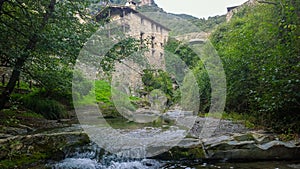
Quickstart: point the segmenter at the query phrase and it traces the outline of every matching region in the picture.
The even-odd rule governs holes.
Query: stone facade
[[[134,38],[140,40],[141,46],[141,50],[147,49],[146,50],[143,55],[143,59],[147,60],[148,64],[147,68],[154,69],[160,69],[165,70],[164,47],[168,40],[169,29],[157,22],[147,17],[135,10],[135,3],[128,2],[126,6],[113,6],[109,7],[108,15],[107,17],[111,18],[113,24],[121,25],[124,35],[129,36]],[[141,88],[141,78],[142,70],[146,68],[140,65],[133,60],[128,60],[124,59],[121,63],[116,63],[115,66],[116,72],[115,70],[114,75],[118,77],[113,77],[113,79],[117,79],[124,82],[122,86],[129,86],[130,89],[126,89],[126,93],[130,92],[133,93]],[[142,48],[142,46],[146,46],[146,48]],[[146,1],[141,2],[146,4]]]
[[[164,69],[165,64],[164,62],[163,51],[165,43],[168,41],[168,34],[170,30],[162,25],[147,17],[133,9],[131,5],[129,6],[114,6],[110,8],[110,16],[112,20],[126,28],[126,34],[140,40],[144,45],[146,45],[149,51],[145,53],[145,56],[148,60],[150,65],[151,65],[156,69]]]
[[[145,6],[146,5],[150,6],[154,4],[154,0],[141,0],[140,5],[141,6]]]
[[[228,11],[226,17],[226,21],[229,22],[235,13],[237,13],[242,7],[247,6],[252,6],[256,4],[257,0],[249,0],[247,1],[241,5],[237,6],[228,7],[227,10]]]

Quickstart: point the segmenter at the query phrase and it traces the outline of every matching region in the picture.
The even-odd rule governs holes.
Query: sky
[[[154,0],[157,5],[161,8],[163,8],[166,12],[178,14],[188,14],[198,18],[207,18],[210,16],[222,15],[227,13],[227,7],[236,6],[242,4],[248,0]]]

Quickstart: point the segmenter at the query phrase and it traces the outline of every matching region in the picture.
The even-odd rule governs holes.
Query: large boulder
[[[241,134],[230,136],[221,136],[208,139],[202,139],[203,144],[207,159],[216,160],[232,160],[230,161],[239,160],[293,160],[300,159],[300,150],[299,141],[293,140],[295,141],[288,141],[286,142],[280,141],[273,136],[275,135],[266,135],[260,134],[259,138],[256,133],[247,133],[245,134]],[[274,140],[271,139],[274,138]]]
[[[10,137],[4,139],[0,139],[0,161],[4,160],[8,161],[12,163],[17,162],[21,165],[26,162],[27,159],[34,160],[46,160],[44,159],[60,160],[64,158],[65,154],[64,150],[74,147],[87,144],[89,142],[89,138],[86,133],[79,132],[67,132],[44,134],[23,135]],[[0,168],[6,167],[0,164]]]

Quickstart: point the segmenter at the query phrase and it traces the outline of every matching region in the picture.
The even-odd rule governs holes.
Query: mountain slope
[[[226,21],[226,15],[209,17],[208,19],[204,19],[204,18],[199,19],[193,16],[186,14],[178,14],[168,13],[166,12],[156,4],[154,0],[134,0],[137,4],[137,11],[138,11],[151,18],[162,24],[167,27],[172,29],[171,35],[179,35],[184,33],[201,32],[201,31],[209,33],[210,32],[214,29],[220,24]],[[128,0],[111,0],[111,3],[114,4],[125,5],[127,1]]]

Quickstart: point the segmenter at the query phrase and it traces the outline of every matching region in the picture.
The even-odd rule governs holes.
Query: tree
[[[64,83],[60,84],[66,77],[72,75],[69,73],[64,74],[65,70],[69,70],[74,63],[79,52],[85,41],[97,28],[96,23],[87,20],[91,20],[90,11],[86,9],[91,5],[90,1],[46,0],[37,1],[29,0],[0,0],[0,39],[1,45],[0,47],[1,65],[6,66],[12,69],[9,81],[2,92],[0,102],[0,110],[3,109],[15,87],[16,83],[22,74],[30,77],[39,82],[43,87],[50,86],[49,79],[53,79],[50,89],[64,85]],[[65,75],[61,78],[54,72],[60,72]],[[44,71],[47,73],[45,77]]]
[[[230,112],[248,113],[256,117],[259,123],[271,127],[279,132],[292,131],[299,132],[299,122],[300,118],[299,109],[299,87],[300,59],[299,55],[300,31],[299,9],[300,5],[300,1],[278,0],[272,0],[267,3],[259,3],[254,6],[248,7],[244,7],[238,13],[234,15],[231,21],[223,25],[214,32],[211,39],[219,53],[224,65],[227,79],[227,86],[228,92],[226,109]]]

